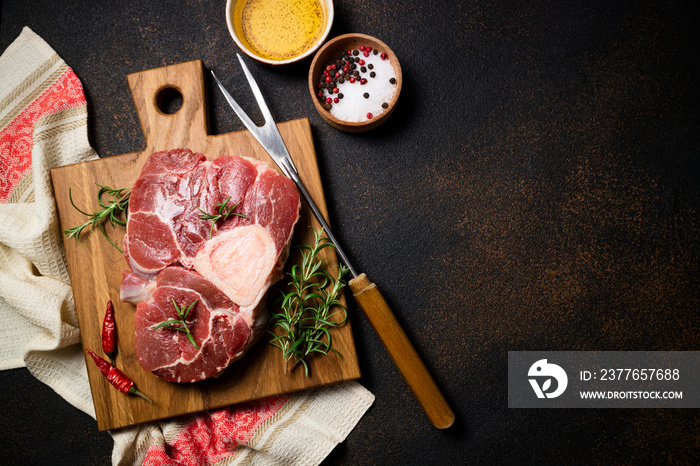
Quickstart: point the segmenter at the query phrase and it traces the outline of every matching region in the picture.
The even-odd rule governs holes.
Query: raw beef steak
[[[300,208],[299,195],[292,181],[276,172],[263,162],[239,157],[223,156],[211,161],[186,149],[157,152],[148,158],[131,192],[127,232],[123,242],[125,257],[132,271],[125,271],[121,289],[121,299],[138,305],[134,319],[136,354],[143,368],[166,380],[178,382],[194,382],[215,375],[241,356],[255,340],[264,326],[264,297],[270,285],[280,278]],[[199,350],[190,342],[184,332],[167,328],[153,329],[161,322],[178,318],[174,303],[183,310],[196,301],[185,320]],[[237,214],[217,221],[201,219],[202,212],[218,214],[220,205],[228,200],[226,208]]]

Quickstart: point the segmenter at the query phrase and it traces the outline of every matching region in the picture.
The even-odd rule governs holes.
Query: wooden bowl
[[[234,24],[233,14],[237,4],[241,4],[244,0],[227,0],[226,5],[226,19],[229,32],[234,41],[245,54],[258,61],[270,65],[285,65],[297,62],[309,56],[315,52],[327,38],[334,20],[334,4],[333,0],[321,0],[320,2],[325,14],[326,22],[321,36],[316,40],[312,46],[301,53],[293,57],[285,59],[273,59],[260,56],[248,46],[248,42],[244,38],[239,36]]]
[[[387,120],[396,106],[402,86],[402,72],[398,59],[390,48],[380,40],[364,34],[353,33],[336,37],[325,44],[316,54],[311,65],[308,78],[309,89],[315,106],[320,115],[332,126],[340,130],[348,132],[363,132],[375,128]],[[396,87],[393,97],[384,111],[371,119],[359,122],[349,122],[337,118],[324,108],[317,95],[319,91],[317,86],[328,62],[341,55],[344,50],[358,50],[362,45],[369,46],[381,52],[385,52],[394,70],[396,81]],[[358,58],[363,58],[361,53]]]

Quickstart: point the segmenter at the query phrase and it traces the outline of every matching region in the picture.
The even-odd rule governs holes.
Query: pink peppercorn
[[[326,102],[330,104],[331,102],[332,104],[332,98],[328,97],[326,100]]]
[[[386,53],[381,53],[380,57],[382,60],[386,60],[388,56],[387,55]]]
[[[369,53],[370,52],[374,49],[370,46],[367,46],[365,49],[365,51]]]
[[[360,83],[362,85],[363,85],[367,83],[367,79],[365,78],[361,78]]]
[[[366,116],[367,116],[368,119],[372,119],[373,118],[373,114],[370,112],[368,112]]]
[[[360,52],[361,51],[365,51],[365,46],[363,45],[359,47]]]
[[[326,77],[326,82],[329,83],[332,81],[331,77],[329,76]]]
[[[366,57],[369,57],[369,52],[365,51],[364,53],[363,51],[363,55]]]
[[[363,66],[361,65],[365,65],[365,61],[361,59],[358,61],[359,65]]]
[[[339,103],[339,98],[337,97],[333,99],[334,103]]]
[[[351,76],[349,80],[351,82],[349,83],[354,83],[356,80],[357,79],[353,76]]]

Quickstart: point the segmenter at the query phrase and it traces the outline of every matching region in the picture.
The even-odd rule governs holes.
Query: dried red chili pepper
[[[106,312],[103,323],[102,334],[102,344],[103,352],[109,357],[111,361],[114,361],[114,357],[116,352],[116,328],[114,310],[113,304],[111,300],[108,300]]]
[[[95,353],[88,349],[85,349],[95,362],[97,366],[110,383],[120,391],[125,394],[137,395],[152,403],[151,399],[137,389],[133,381],[127,377],[124,373],[105,360],[96,355]]]

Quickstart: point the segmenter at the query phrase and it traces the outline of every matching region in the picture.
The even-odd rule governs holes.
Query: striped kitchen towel
[[[23,367],[77,408],[95,417],[63,247],[59,222],[50,181],[50,168],[98,158],[87,140],[87,112],[85,96],[79,79],[51,47],[27,27],[0,57],[0,322],[0,370]],[[182,465],[318,465],[336,445],[344,440],[373,402],[374,396],[357,382],[348,382],[299,393],[274,397],[162,422],[154,422],[111,432],[115,442],[112,456],[113,464]]]

